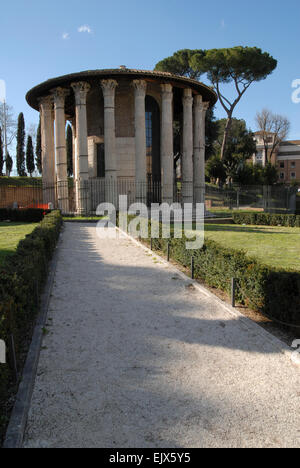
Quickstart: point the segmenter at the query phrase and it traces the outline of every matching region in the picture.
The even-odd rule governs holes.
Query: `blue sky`
[[[238,45],[257,46],[273,55],[279,62],[276,71],[264,81],[252,85],[238,106],[235,114],[236,118],[244,118],[251,129],[256,131],[254,119],[256,112],[264,107],[287,116],[292,123],[289,139],[300,139],[300,105],[292,102],[292,81],[300,78],[300,45],[299,36],[300,0],[288,0],[284,2],[264,0],[247,2],[234,1],[164,0],[84,0],[38,0],[7,0],[1,4],[1,25],[0,29],[1,59],[0,79],[5,80],[7,88],[7,102],[14,107],[16,115],[23,110],[27,125],[38,122],[38,113],[30,109],[25,100],[25,94],[31,87],[51,77],[89,69],[106,68],[117,68],[123,64],[130,68],[152,69],[158,61],[183,48],[209,48],[230,47]],[[215,115],[220,118],[225,116],[223,109],[218,104]]]

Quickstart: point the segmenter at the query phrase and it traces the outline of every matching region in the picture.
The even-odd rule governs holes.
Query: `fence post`
[[[191,277],[194,281],[194,258],[192,255],[191,260]]]
[[[168,242],[167,247],[167,260],[169,263],[170,259],[170,242]]]
[[[231,280],[231,294],[232,306],[234,309],[235,305],[236,288],[236,280],[237,279],[233,278]]]

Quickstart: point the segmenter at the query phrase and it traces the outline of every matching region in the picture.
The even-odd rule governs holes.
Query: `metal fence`
[[[297,192],[295,188],[286,186],[246,186],[230,188],[223,188],[207,185],[205,197],[207,210],[215,211],[230,210],[259,210],[271,213],[288,213],[293,214],[296,210],[296,196]]]
[[[133,179],[119,179],[115,181],[109,181],[103,178],[99,178],[81,182],[76,184],[72,179],[67,182],[58,182],[54,185],[38,184],[39,185],[14,187],[8,186],[0,186],[0,208],[47,208],[49,204],[52,209],[60,209],[64,213],[73,214],[71,213],[95,214],[98,206],[105,202],[113,203],[115,207],[119,210],[119,195],[127,195],[128,206],[136,202],[140,202],[149,206],[153,203],[160,203],[164,201],[180,203],[180,204],[204,201],[204,192],[207,211],[215,212],[235,209],[248,210],[259,210],[268,212],[289,213],[294,213],[296,209],[296,190],[290,187],[280,186],[253,186],[229,188],[221,188],[209,185],[205,187],[193,187],[193,183],[185,183],[177,182],[172,186],[162,186],[160,182],[149,181],[145,183],[137,182]]]

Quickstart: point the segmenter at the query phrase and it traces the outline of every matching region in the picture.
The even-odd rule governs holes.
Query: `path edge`
[[[127,232],[116,226],[116,230],[122,235],[126,236],[130,240],[142,249],[158,258],[162,263],[166,265],[183,279],[188,280],[194,286],[196,290],[210,298],[223,307],[229,314],[242,321],[247,328],[259,334],[273,345],[280,353],[284,355],[293,362],[292,358],[293,352],[289,346],[281,340],[263,328],[246,316],[214,294],[204,286],[200,284],[195,280],[192,279],[178,268],[163,258],[155,251],[146,246]]]
[[[43,292],[41,296],[40,311],[37,317],[31,342],[25,363],[15,402],[7,429],[6,434],[2,448],[7,449],[13,449],[22,447],[23,440],[27,422],[36,376],[42,343],[43,337],[43,329],[46,323],[51,295],[53,287],[58,258],[59,243],[61,239],[62,231],[61,231],[58,242],[53,255],[52,259],[49,264],[49,269],[46,283]]]

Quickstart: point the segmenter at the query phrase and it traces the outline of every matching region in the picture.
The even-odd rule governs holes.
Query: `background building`
[[[257,150],[257,153],[253,155],[253,163],[256,164],[266,165],[267,161],[269,161],[278,168],[279,181],[286,183],[291,183],[294,181],[300,181],[300,140],[296,140],[282,141],[277,147],[270,158],[271,151],[274,140],[274,136],[271,132],[268,138],[268,149],[267,156],[262,137],[260,132],[254,132]]]

